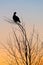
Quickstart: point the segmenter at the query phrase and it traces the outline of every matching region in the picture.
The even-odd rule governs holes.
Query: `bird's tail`
[[[20,19],[19,22],[21,23]]]

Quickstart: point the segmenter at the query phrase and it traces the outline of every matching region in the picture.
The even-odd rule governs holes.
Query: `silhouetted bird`
[[[18,16],[16,16],[16,12],[14,12],[13,17],[13,19],[15,23],[19,22],[20,24],[20,20]]]

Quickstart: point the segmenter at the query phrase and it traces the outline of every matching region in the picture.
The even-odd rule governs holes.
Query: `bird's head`
[[[17,12],[14,12],[14,16],[16,13]]]

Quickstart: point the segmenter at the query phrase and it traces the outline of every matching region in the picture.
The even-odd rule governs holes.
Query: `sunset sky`
[[[16,11],[18,16],[20,17],[21,23],[23,18],[23,23],[29,26],[26,27],[28,27],[32,25],[32,27],[34,23],[36,27],[35,27],[38,31],[40,34],[42,40],[43,38],[43,0],[0,0],[0,41],[2,42],[6,42],[6,37],[7,39],[8,34],[11,29],[10,26],[11,28],[10,24],[9,24],[5,21],[4,20],[5,17],[11,19],[12,20],[13,11],[14,13]],[[0,65],[4,65],[4,64],[0,64]],[[1,63],[3,62],[0,61],[0,62]],[[29,28],[29,30],[30,30],[30,29]],[[0,56],[1,57],[1,54]],[[0,59],[1,60],[3,59]],[[6,65],[7,65],[7,64],[6,63]]]
[[[29,28],[29,24],[31,26],[32,24],[32,27],[34,23],[36,28],[39,32],[37,33],[41,33],[40,34],[42,37],[43,39],[43,0],[0,0],[0,36],[2,34],[3,35],[6,31],[6,35],[7,34],[6,29],[7,31],[10,27],[8,23],[5,22],[7,21],[4,21],[5,18],[10,19],[12,19],[13,13],[15,10],[17,13],[17,14],[20,18],[21,22],[25,22],[23,23],[25,24],[26,23],[28,26]],[[3,34],[1,33],[3,32]],[[22,21],[22,20],[23,20],[24,21]]]

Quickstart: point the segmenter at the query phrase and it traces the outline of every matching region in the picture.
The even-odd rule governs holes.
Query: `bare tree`
[[[23,25],[19,23],[16,23],[16,24],[19,27],[19,31],[20,33],[19,34],[22,36],[19,38],[18,35],[16,34],[17,32],[14,30],[14,28],[12,27],[12,30],[13,32],[12,33],[13,33],[13,40],[14,40],[14,42],[11,41],[11,38],[9,33],[9,38],[7,42],[7,46],[2,43],[3,47],[9,52],[7,54],[9,57],[12,58],[12,60],[14,60],[14,62],[16,62],[17,65],[22,65],[23,64],[23,65],[36,65],[37,64],[39,65],[39,62],[37,62],[37,59],[39,59],[40,62],[40,59],[39,59],[40,58],[40,55],[39,55],[41,50],[40,48],[38,48],[38,44],[40,43],[38,42],[39,37],[38,34],[35,36],[35,33],[34,32],[36,32],[34,31],[34,27],[33,27],[33,31],[30,38],[28,41],[27,34],[26,34],[26,31]],[[34,37],[37,40],[35,42],[33,42]],[[12,25],[11,23],[12,23],[12,20],[11,21],[6,21],[9,22]],[[16,39],[16,42],[15,42]],[[7,47],[7,46],[9,46]],[[22,38],[21,38],[22,37]]]

